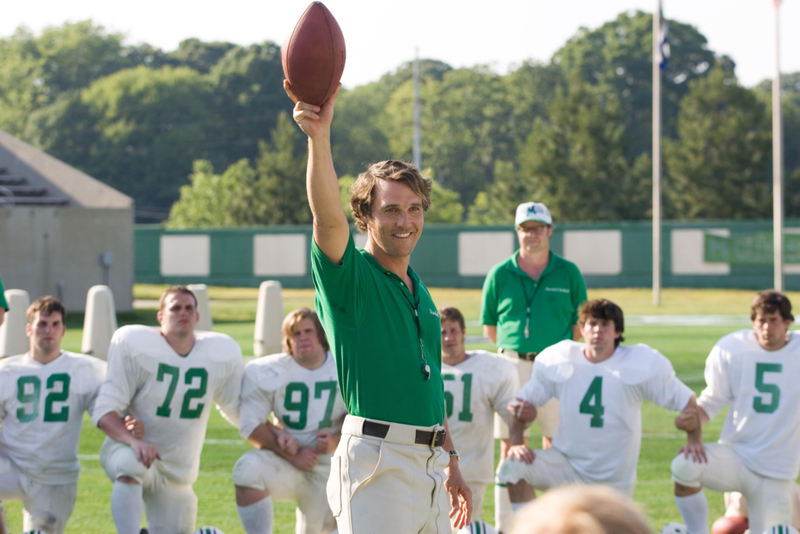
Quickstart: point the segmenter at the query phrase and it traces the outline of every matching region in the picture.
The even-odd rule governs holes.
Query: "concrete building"
[[[25,289],[33,300],[48,293],[62,300],[70,311],[85,310],[88,289],[95,285],[102,284],[112,287],[118,312],[132,310],[132,288],[134,281],[134,250],[133,233],[134,205],[132,199],[84,173],[0,130],[0,275],[7,289]]]

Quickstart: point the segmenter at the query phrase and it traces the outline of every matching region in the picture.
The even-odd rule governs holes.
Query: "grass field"
[[[676,450],[686,441],[684,435],[676,430],[671,422],[675,414],[648,403],[643,407],[643,441],[638,467],[638,482],[634,498],[644,509],[657,532],[668,521],[681,522],[672,497],[672,484],[669,478],[669,463]],[[201,462],[201,474],[193,487],[199,498],[198,526],[213,525],[230,534],[243,533],[237,516],[230,474],[236,459],[250,447],[216,411],[212,411]],[[627,315],[670,314],[747,314],[753,295],[751,291],[696,290],[665,290],[662,295],[662,307],[654,308],[650,290],[630,289],[589,290],[589,298],[605,297],[620,304]],[[698,393],[704,385],[703,372],[705,358],[716,340],[740,327],[704,326],[678,327],[656,326],[638,326],[625,329],[626,344],[645,343],[659,350],[671,359],[679,377]],[[112,485],[99,463],[99,449],[104,435],[86,418],[79,449],[82,467],[77,504],[66,533],[105,534],[115,532],[108,502]],[[229,334],[241,344],[245,355],[252,356],[253,321],[255,317],[257,290],[248,288],[210,288],[215,330]],[[477,290],[435,289],[431,291],[437,304],[455,305],[463,311],[468,322],[478,322],[480,294]],[[294,533],[294,504],[277,503],[275,534]],[[79,351],[84,317],[73,313],[68,319],[68,332],[64,342],[64,349]],[[284,304],[287,311],[300,306],[313,306],[313,292],[309,290],[284,290]],[[155,309],[138,309],[119,317],[120,325],[132,323],[155,324]],[[21,504],[15,501],[3,503],[10,532],[22,532]],[[135,298],[148,300],[157,299],[163,287],[136,286]],[[709,493],[710,517],[715,518],[723,513],[722,495]],[[705,428],[705,439],[709,441],[718,438],[723,418],[721,414]],[[490,485],[485,502],[484,518],[493,523],[493,499]],[[541,443],[536,424],[531,434],[531,443]],[[467,347],[493,350],[493,346],[486,342]],[[480,327],[471,325],[467,335],[480,335]],[[796,302],[800,295],[789,295]]]

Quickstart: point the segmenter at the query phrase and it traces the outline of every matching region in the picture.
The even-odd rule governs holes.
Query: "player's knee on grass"
[[[237,461],[233,469],[232,476],[234,485],[241,488],[249,488],[261,490],[267,490],[262,471],[263,471],[262,464],[257,455],[259,451],[255,450],[251,450],[242,455]]]
[[[101,463],[108,477],[113,481],[123,479],[126,477],[141,485],[147,472],[147,468],[137,459],[136,454],[129,446],[121,446],[116,448],[104,457],[101,454]]]
[[[701,488],[700,481],[704,471],[706,464],[693,461],[692,458],[686,458],[683,454],[679,454],[672,460],[671,467],[671,475],[672,479],[675,483],[688,488]]]

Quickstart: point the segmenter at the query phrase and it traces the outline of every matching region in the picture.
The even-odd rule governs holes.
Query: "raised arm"
[[[298,101],[289,84],[285,79],[283,88],[296,104],[293,113],[293,118],[308,138],[307,194],[313,217],[313,234],[316,244],[326,257],[338,265],[341,261],[349,239],[350,229],[340,199],[338,182],[333,163],[330,140],[330,131],[338,89],[322,107],[316,106]]]

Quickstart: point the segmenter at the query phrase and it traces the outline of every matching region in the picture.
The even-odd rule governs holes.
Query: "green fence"
[[[285,287],[313,287],[310,270],[311,226],[216,229],[166,230],[159,226],[141,225],[135,228],[136,281],[140,283],[205,283],[210,285],[257,286],[264,280],[277,280]],[[700,222],[665,222],[662,226],[662,286],[667,287],[706,287],[759,289],[773,286],[771,221],[704,221]],[[650,222],[622,222],[618,223],[566,223],[555,226],[550,248],[578,264],[590,287],[650,287],[652,283],[652,231]],[[426,283],[433,287],[479,288],[492,265],[510,256],[516,248],[516,233],[508,226],[430,225],[426,226],[411,260],[412,265]],[[800,290],[800,220],[787,220],[785,242],[786,288]],[[362,246],[366,237],[353,231],[357,246]]]

